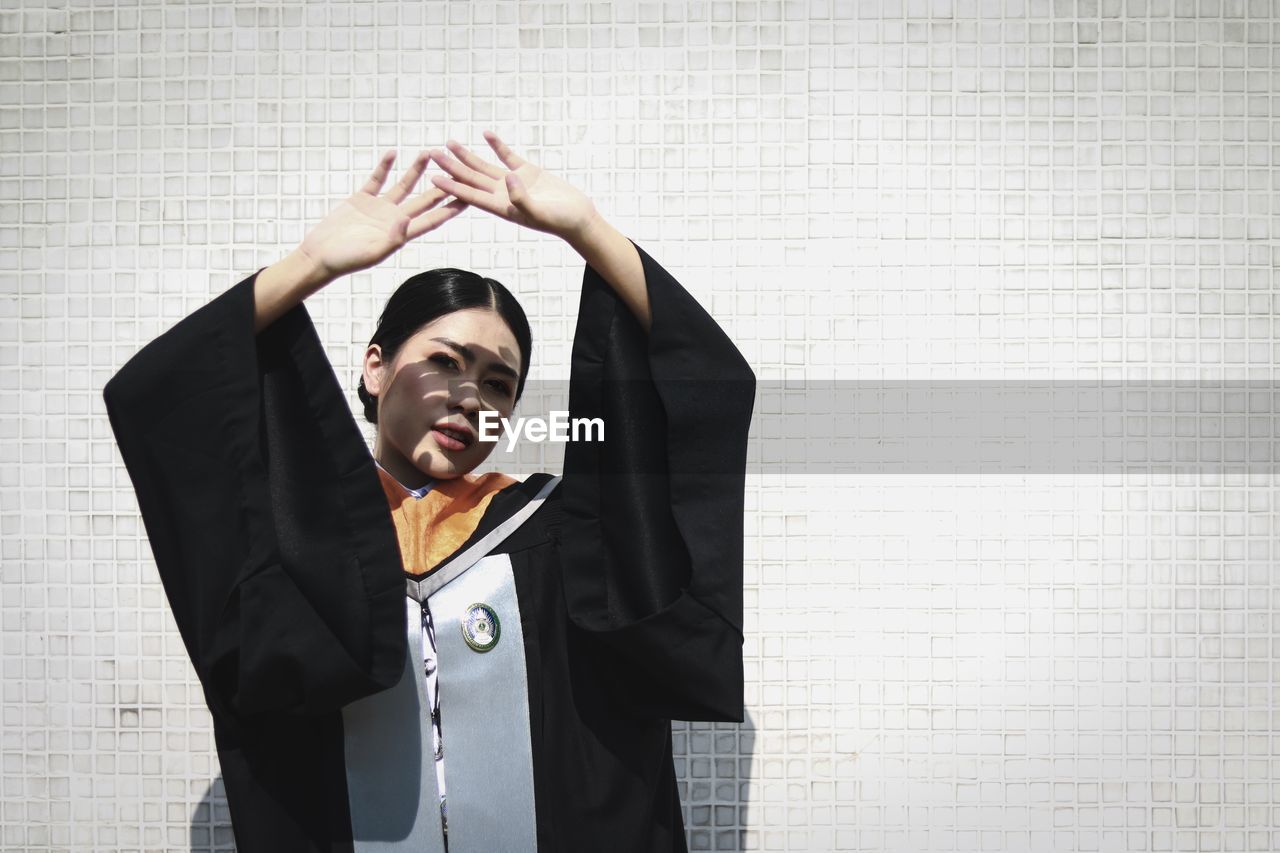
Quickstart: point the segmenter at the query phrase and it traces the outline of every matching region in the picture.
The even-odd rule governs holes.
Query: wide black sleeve
[[[743,524],[746,444],[755,393],[755,375],[723,330],[671,274],[637,246],[643,264],[652,320],[648,334],[606,281],[586,266],[572,351],[569,399],[570,418],[600,418],[604,424],[605,441],[572,440],[566,444],[562,502],[564,514],[560,550],[568,615],[606,662],[599,674],[612,694],[632,712],[672,719],[736,721],[743,720]]]
[[[403,572],[394,527],[371,456],[305,308],[301,303],[255,336],[253,327],[255,273],[186,317],[135,354],[105,385],[103,393],[110,422],[131,480],[165,594],[212,711],[242,716],[266,713],[321,713],[392,685],[401,677],[406,646]]]

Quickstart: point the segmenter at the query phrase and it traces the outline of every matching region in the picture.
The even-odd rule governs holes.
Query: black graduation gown
[[[242,851],[351,851],[352,833],[343,763],[342,706],[398,683],[406,659],[405,575],[389,510],[371,456],[303,304],[254,336],[253,274],[186,317],[131,358],[103,388],[108,414],[137,497],[164,589],[209,706],[238,848]],[[538,851],[685,851],[686,843],[672,756],[670,720],[743,721],[742,536],[746,442],[755,388],[755,375],[721,328],[668,272],[640,247],[653,320],[648,335],[612,289],[589,265],[585,268],[571,360],[570,416],[603,418],[607,441],[568,443],[562,481],[536,512],[495,550],[510,555],[525,643]],[[539,473],[499,491],[464,548],[525,504],[552,475]]]

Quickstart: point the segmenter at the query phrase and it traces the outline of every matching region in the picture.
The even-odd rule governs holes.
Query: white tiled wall
[[[452,137],[489,156],[481,131],[492,127],[518,151],[586,190],[609,219],[675,274],[737,340],[761,380],[1078,378],[1275,380],[1280,187],[1280,4],[1266,0],[573,3],[487,2],[44,3],[8,0],[0,8],[0,572],[0,846],[9,851],[233,849],[207,711],[169,613],[101,401],[102,384],[142,344],[255,269],[280,257],[393,146],[404,161]],[[858,475],[752,468],[747,515],[747,724],[674,724],[692,850],[849,851],[1269,851],[1280,849],[1280,553],[1275,472],[1111,470],[1098,474]],[[356,360],[387,294],[412,271],[445,264],[484,271],[515,288],[535,322],[535,379],[564,378],[582,264],[568,247],[473,209],[379,267],[336,283],[307,303],[355,408]]]

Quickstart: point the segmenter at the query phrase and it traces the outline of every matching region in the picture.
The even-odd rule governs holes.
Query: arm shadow
[[[742,723],[672,721],[673,752],[689,851],[745,851],[750,820],[749,814],[751,766],[756,739],[756,728],[748,710]]]

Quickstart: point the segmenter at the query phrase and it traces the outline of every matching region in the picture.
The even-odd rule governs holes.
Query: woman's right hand
[[[438,207],[450,193],[434,186],[413,198],[408,197],[428,165],[428,152],[422,151],[400,180],[385,194],[379,195],[395,156],[393,149],[385,154],[365,185],[338,205],[308,232],[300,244],[285,258],[259,271],[254,284],[255,304],[254,331],[260,331],[315,292],[340,276],[376,265],[411,240],[436,228],[467,208],[469,203],[456,199]]]
[[[306,234],[298,248],[329,280],[378,264],[411,240],[436,228],[465,209],[468,204],[458,199],[436,208],[450,193],[433,186],[418,196],[408,197],[425,171],[428,161],[428,152],[422,151],[399,181],[385,194],[379,195],[396,155],[393,149],[385,154],[364,186],[339,204]]]

